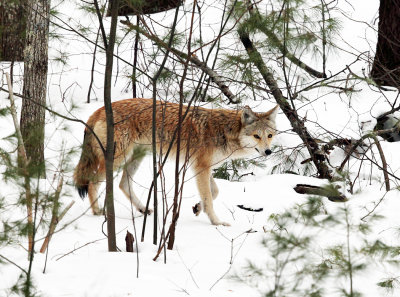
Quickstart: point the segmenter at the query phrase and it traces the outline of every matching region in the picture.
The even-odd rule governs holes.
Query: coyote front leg
[[[220,221],[216,215],[213,208],[213,197],[211,187],[211,171],[210,167],[205,169],[199,168],[196,173],[196,180],[198,189],[202,202],[202,208],[208,216],[210,220],[213,225],[218,225],[231,226],[228,223]]]
[[[210,184],[211,192],[213,200],[214,200],[217,198],[219,191],[214,178],[210,174]],[[193,208],[192,206],[193,211],[196,216],[198,216],[202,210],[202,207],[201,202],[198,202]]]
[[[211,174],[210,177],[210,184],[213,201],[214,200],[217,198],[219,191],[216,183],[214,178],[213,178]]]

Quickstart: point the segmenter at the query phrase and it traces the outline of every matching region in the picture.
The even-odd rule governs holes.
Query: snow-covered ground
[[[46,138],[47,181],[42,186],[45,191],[55,185],[50,182],[57,167],[62,148],[78,150],[67,167],[61,200],[64,206],[74,199],[75,203],[59,224],[57,233],[53,235],[47,255],[36,253],[33,265],[33,280],[40,296],[94,296],[98,297],[141,296],[259,296],[274,285],[273,275],[268,275],[259,283],[238,281],[236,276],[249,280],[253,273],[244,269],[250,261],[266,269],[271,261],[268,247],[263,246],[262,241],[274,228],[271,217],[306,201],[308,197],[296,193],[293,188],[297,183],[323,185],[327,181],[291,174],[267,174],[281,160],[272,156],[265,161],[266,168],[251,168],[255,175],[247,176],[240,182],[217,180],[219,195],[214,204],[216,212],[221,220],[229,222],[232,227],[216,227],[211,225],[205,214],[195,217],[191,209],[199,200],[194,179],[188,174],[184,187],[182,207],[177,227],[174,250],[166,252],[166,264],[163,252],[157,261],[152,261],[159,247],[152,244],[153,215],[147,221],[145,242],[139,241],[144,217],[132,208],[117,186],[121,175],[116,176],[115,193],[117,243],[122,252],[107,253],[107,241],[102,231],[103,218],[91,214],[88,201],[80,199],[72,184],[72,171],[79,158],[79,150],[83,137],[83,126],[79,123],[66,121],[47,115]],[[323,198],[324,210],[316,215],[316,220],[322,220],[329,215],[337,216],[341,223],[313,233],[312,252],[321,251],[336,244],[345,246],[347,236],[345,223],[342,216],[344,207],[350,211],[350,225],[355,225],[376,206],[375,213],[385,217],[378,222],[371,223],[372,231],[364,237],[353,229],[351,246],[360,247],[364,239],[373,240],[379,239],[394,246],[399,245],[400,207],[400,193],[396,188],[399,182],[391,178],[392,190],[386,194],[381,170],[364,165],[355,186],[355,195],[344,192],[349,199],[347,203],[333,203]],[[359,138],[365,130],[374,126],[374,116],[389,109],[387,101],[392,101],[396,93],[391,91],[384,95],[363,83],[354,86],[359,91],[348,97],[322,89],[306,93],[310,99],[300,110],[303,116],[307,114],[308,126],[316,135],[326,129],[345,137]],[[73,35],[61,41],[52,41],[51,55],[57,56],[57,51],[66,51],[71,54],[66,65],[52,61],[49,72],[49,105],[58,112],[84,120],[102,104],[102,74],[104,63],[97,62],[95,76],[95,99],[90,105],[85,103],[90,74],[92,48],[80,37]],[[338,48],[328,60],[327,70],[335,73],[354,60],[355,56],[365,51],[375,52],[377,21],[379,1],[375,0],[367,4],[362,0],[344,4],[341,10],[335,11],[342,24],[341,32],[334,42]],[[366,270],[354,275],[353,287],[365,296],[385,296],[387,292],[378,287],[377,283],[388,277],[400,277],[395,267],[381,263],[377,257]],[[146,200],[152,175],[151,160],[146,156],[135,178],[135,189],[142,202]],[[16,266],[6,262],[0,262],[0,296],[8,296],[10,287],[17,281],[20,271]],[[10,244],[1,248],[0,254],[24,268],[28,266],[26,249],[27,244],[24,240],[21,245]],[[400,168],[399,143],[381,142],[391,172],[396,173]],[[62,3],[63,10],[60,18],[70,23],[92,23],[90,17],[77,10],[73,4]],[[0,179],[1,194],[10,204],[17,199],[20,189],[15,185]],[[327,296],[341,296],[340,288],[349,286],[349,279],[337,277],[335,281],[325,282]],[[125,253],[125,231],[135,234],[132,217],[134,213],[138,248],[134,253]],[[298,137],[288,133],[280,133],[274,143],[285,148],[296,146],[299,142]],[[117,100],[131,97],[126,92],[126,80],[120,77],[113,86],[113,97]],[[173,180],[174,164],[169,163],[165,170],[167,197],[173,196]],[[0,122],[0,138],[14,133],[11,117],[1,117]],[[24,208],[8,207],[0,214],[1,219],[24,217]],[[337,167],[344,158],[343,150],[336,149],[331,153],[330,162]],[[267,101],[255,103],[250,101],[246,102],[257,111],[265,111],[275,105]],[[291,128],[287,119],[280,113],[277,118],[278,129],[283,132]],[[358,173],[359,163],[352,159],[348,168],[355,177]],[[263,208],[262,212],[250,212],[236,207],[241,204],[254,208]],[[47,230],[39,229],[37,236],[37,247],[41,245]],[[360,74],[367,63],[360,61],[351,69]],[[7,94],[2,92],[0,103],[1,108],[8,105]],[[4,140],[0,140],[0,147],[9,150],[13,148]],[[288,226],[296,232],[302,225],[301,219],[298,226]],[[370,121],[368,127],[360,128],[360,122]],[[3,62],[0,67],[7,72],[8,64]],[[15,90],[20,92],[20,83],[17,79]],[[78,106],[69,113],[71,102]],[[207,13],[209,23],[213,23],[212,15]],[[185,8],[191,9],[190,1],[185,3]],[[120,47],[129,53],[130,47]],[[104,203],[104,188],[100,204]],[[356,264],[366,259],[354,259]],[[190,26],[182,20],[181,26]],[[150,88],[146,94],[151,97]]]

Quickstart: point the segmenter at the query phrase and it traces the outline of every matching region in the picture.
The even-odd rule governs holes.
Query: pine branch
[[[302,61],[293,54],[289,52],[285,46],[282,43],[274,32],[270,30],[265,26],[261,25],[257,27],[261,32],[265,34],[272,44],[278,48],[281,53],[293,63],[311,75],[317,78],[327,78],[326,74],[318,71],[309,66]],[[254,23],[258,24],[262,24],[262,19],[259,13],[254,11],[254,10],[250,5],[249,12]]]

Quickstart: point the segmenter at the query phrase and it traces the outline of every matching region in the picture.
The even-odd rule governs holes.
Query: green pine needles
[[[367,272],[371,273],[378,267],[398,266],[400,245],[395,241],[389,244],[383,240],[373,227],[377,221],[382,220],[381,216],[373,214],[361,220],[353,212],[349,203],[341,204],[328,212],[320,196],[308,197],[306,202],[295,206],[281,213],[271,215],[264,229],[266,233],[262,243],[266,250],[265,257],[249,263],[237,278],[257,288],[265,296],[271,297],[308,296],[318,297],[336,295],[350,297],[363,296],[357,289],[363,285],[356,282]],[[383,279],[373,279],[369,280],[388,292],[393,292],[399,285],[398,277],[391,276]]]

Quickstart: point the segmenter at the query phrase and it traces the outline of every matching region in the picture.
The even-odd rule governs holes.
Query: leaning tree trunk
[[[378,40],[375,57],[371,72],[371,76],[379,85],[391,86],[400,89],[400,32],[399,28],[400,24],[400,0],[380,0],[379,16],[378,35]]]
[[[23,92],[24,98],[22,103],[21,118],[21,130],[25,145],[28,158],[30,161],[30,167],[34,175],[44,176],[44,142],[45,110],[43,107],[46,103],[47,72],[48,68],[48,44],[49,22],[50,0],[36,0],[38,1],[29,0],[27,3],[27,20],[26,37],[24,53],[24,79]]]

